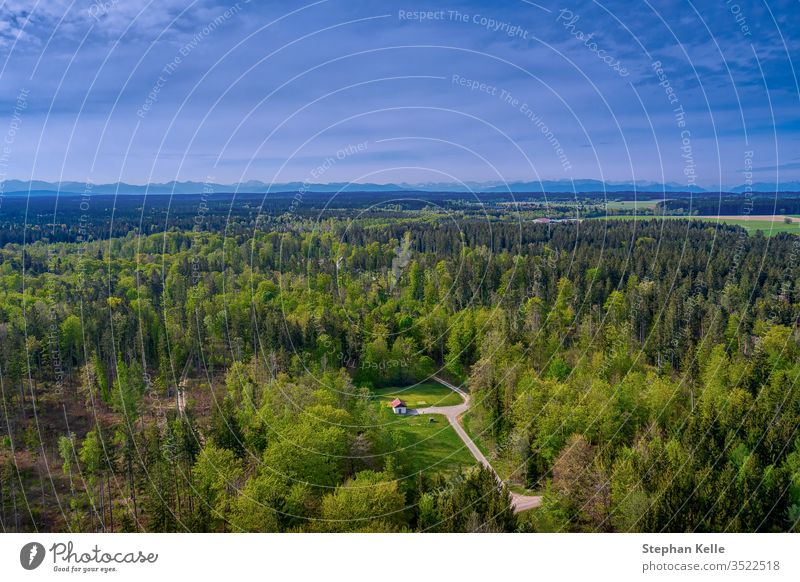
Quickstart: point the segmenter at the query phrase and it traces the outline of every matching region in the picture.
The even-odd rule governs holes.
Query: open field
[[[647,215],[610,215],[591,218],[594,220],[641,220],[664,219],[678,220],[682,219],[689,220],[699,220],[711,223],[715,223],[743,227],[750,235],[761,230],[766,237],[786,232],[800,234],[800,217],[794,216],[776,215],[772,216],[766,215],[754,215],[749,217],[739,216],[707,216]],[[789,219],[791,223],[786,223],[784,219]]]
[[[395,398],[399,398],[405,401],[409,408],[417,408],[433,406],[451,406],[461,404],[462,400],[460,396],[441,384],[435,383],[424,383],[405,387],[391,387],[374,389],[373,393],[377,399],[388,404]]]
[[[605,203],[606,208],[610,210],[639,210],[646,209],[653,210],[661,200],[641,200],[637,201],[633,200],[625,200],[621,201],[609,201]]]
[[[400,436],[397,454],[407,476],[422,472],[454,472],[461,468],[475,465],[476,461],[443,415],[421,415],[398,417],[398,421],[393,424],[393,430]]]

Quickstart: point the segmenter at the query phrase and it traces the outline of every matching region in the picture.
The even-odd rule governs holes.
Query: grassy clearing
[[[393,427],[399,436],[400,444],[398,454],[402,466],[407,476],[422,472],[434,473],[438,472],[453,473],[460,469],[473,466],[477,463],[443,415],[420,415],[418,416],[398,417]]]
[[[372,391],[376,399],[387,404],[391,402],[394,398],[399,398],[405,401],[409,408],[420,408],[432,406],[449,406],[461,404],[462,400],[460,396],[448,388],[438,383],[424,383],[407,387],[392,387],[375,389]]]

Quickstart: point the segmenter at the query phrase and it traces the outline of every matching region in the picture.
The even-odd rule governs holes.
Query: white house
[[[394,413],[403,415],[407,413],[407,408],[405,402],[398,398],[396,398],[390,403]]]

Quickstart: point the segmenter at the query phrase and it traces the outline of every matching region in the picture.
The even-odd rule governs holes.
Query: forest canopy
[[[465,211],[457,221],[429,209],[395,209],[391,217],[344,212],[316,221],[296,214],[246,228],[177,228],[155,234],[133,233],[93,241],[7,243],[0,251],[0,367],[4,418],[0,428],[0,526],[8,531],[788,531],[800,521],[800,414],[798,320],[800,271],[798,237],[748,235],[740,229],[686,221],[574,221],[547,225],[497,214],[488,219]],[[473,405],[462,421],[503,477],[432,446],[423,459],[409,446],[408,436],[429,429],[433,440],[444,439],[444,428],[406,425],[375,394],[423,383],[435,373],[468,390]],[[510,504],[514,490],[542,495],[541,507],[515,515]]]

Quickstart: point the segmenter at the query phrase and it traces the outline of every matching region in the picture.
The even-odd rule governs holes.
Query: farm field
[[[624,200],[622,201],[608,201],[605,205],[608,210],[640,210],[644,209],[653,210],[661,200]]]
[[[388,404],[395,398],[403,399],[409,408],[417,408],[435,406],[451,406],[460,404],[462,400],[460,396],[441,384],[430,382],[404,387],[397,387],[379,388],[372,391],[377,399]]]

